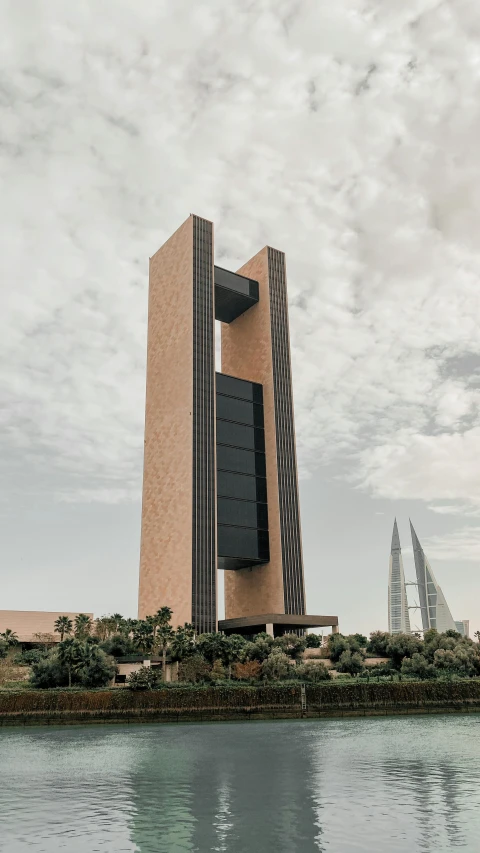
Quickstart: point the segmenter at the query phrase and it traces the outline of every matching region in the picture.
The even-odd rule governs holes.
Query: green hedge
[[[71,689],[12,691],[0,692],[0,718],[25,717],[41,719],[47,717],[71,718],[82,717],[117,718],[180,714],[187,716],[197,713],[214,714],[246,711],[250,713],[273,712],[296,713],[300,708],[300,685],[284,685],[279,684],[256,687],[192,687],[138,691],[123,689],[89,690]],[[409,681],[383,683],[361,682],[337,684],[331,682],[306,686],[307,710],[315,712],[344,711],[359,709],[399,709],[407,707],[439,707],[468,705],[480,707],[480,679],[458,681],[413,682]]]
[[[329,682],[323,685],[308,685],[306,689],[307,695],[307,705],[311,708],[335,708],[339,709],[378,706],[386,708],[407,705],[453,704],[451,703],[480,702],[480,679],[465,679],[457,681],[423,681],[419,682],[409,681],[377,683],[373,682],[358,682],[337,684]]]
[[[164,689],[132,691],[127,689],[97,690],[69,690],[61,689],[9,692],[0,693],[0,714],[23,714],[53,712],[71,713],[82,712],[105,712],[134,713],[145,711],[165,711],[200,710],[261,707],[266,708],[297,707],[299,702],[300,689],[298,685],[286,687],[276,686],[231,688],[227,687],[191,687],[180,689]]]

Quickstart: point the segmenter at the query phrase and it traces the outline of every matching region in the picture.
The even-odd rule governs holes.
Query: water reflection
[[[183,727],[167,730],[158,728],[154,731],[161,746],[146,752],[131,779],[134,807],[132,822],[132,838],[142,853],[179,853],[183,851],[255,851],[262,849],[286,853],[298,850],[315,853],[322,849],[316,840],[319,832],[309,780],[313,772],[311,752],[304,749],[305,742],[294,725],[289,724],[273,736],[271,725],[212,724],[208,726]],[[151,793],[151,780],[156,778],[155,791]]]
[[[390,761],[385,762],[382,769],[388,785],[393,786],[405,804],[405,811],[411,810],[417,824],[418,832],[417,846],[419,851],[436,850],[443,838],[448,844],[448,849],[465,846],[465,834],[461,825],[468,803],[463,801],[464,773],[458,768],[449,763],[440,755],[437,762],[433,764],[418,757],[415,761],[407,758],[395,765]],[[411,801],[410,808],[408,801],[409,792]]]
[[[39,853],[97,853],[207,853],[215,850],[224,853],[360,853],[413,853],[442,853],[456,848],[471,853],[480,849],[480,717],[388,719],[206,724],[202,725],[14,730],[0,730],[0,763],[3,781],[0,787],[1,850],[16,853],[34,848]]]

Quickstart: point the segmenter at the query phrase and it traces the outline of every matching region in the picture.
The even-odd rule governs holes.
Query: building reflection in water
[[[313,853],[406,853],[446,853],[451,850],[480,851],[480,740],[477,716],[432,717],[419,718],[356,719],[174,725],[83,727],[0,731],[1,767],[6,784],[0,786],[1,848],[11,853],[33,846],[41,853],[56,853],[68,848],[69,853],[104,850],[120,853]]]
[[[132,804],[131,817],[131,838],[140,853],[179,853],[185,851],[242,853],[263,850],[278,853],[318,853],[324,850],[320,842],[321,832],[317,823],[318,775],[313,772],[311,742],[303,736],[304,726],[295,721],[276,725],[276,736],[272,736],[272,723],[221,723],[190,726],[159,726],[144,731],[149,738],[148,748],[137,751],[136,767],[131,777]]]
[[[416,840],[417,849],[426,853],[435,853],[444,842],[448,841],[448,849],[465,846],[465,835],[459,819],[464,813],[465,804],[463,797],[465,777],[462,771],[440,756],[436,762],[421,759],[397,760],[394,765],[391,761],[384,764],[383,771],[389,785],[394,786],[399,802],[405,801],[405,810],[410,813],[416,825],[418,834]]]

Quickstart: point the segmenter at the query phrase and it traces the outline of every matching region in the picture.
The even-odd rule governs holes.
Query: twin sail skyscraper
[[[389,570],[388,603],[389,633],[393,634],[398,633],[411,633],[410,625],[408,603],[407,599],[403,563],[399,537],[397,523],[395,518],[393,529]]]
[[[425,631],[434,628],[440,633],[450,630],[458,630],[459,623],[455,623],[442,591],[436,580],[429,562],[424,552],[413,526],[410,521],[411,534],[416,574],[416,583],[411,584],[417,588],[418,605],[410,609],[420,610],[421,630]],[[388,609],[389,633],[411,633],[406,586],[400,542],[396,518],[393,529],[389,568]]]
[[[436,580],[413,526],[410,521],[411,533],[415,564],[417,582],[419,605],[421,613],[422,627],[424,632],[434,627],[440,633],[450,630],[456,630],[456,625],[441,589]]]

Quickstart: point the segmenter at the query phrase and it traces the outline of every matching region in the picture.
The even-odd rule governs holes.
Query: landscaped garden
[[[480,644],[451,631],[441,635],[434,630],[426,632],[423,639],[416,634],[395,634],[375,631],[370,636],[331,634],[322,645],[322,638],[312,633],[303,638],[291,633],[274,639],[264,632],[248,639],[241,636],[218,633],[196,635],[191,624],[172,628],[170,608],[164,606],[154,615],[143,620],[126,619],[117,614],[92,620],[80,613],[73,623],[67,616],[60,617],[55,624],[56,639],[45,634],[27,648],[21,647],[16,636],[9,629],[0,635],[0,689],[101,688],[112,684],[119,659],[140,654],[145,660],[157,655],[162,665],[141,667],[127,678],[126,686],[136,690],[193,685],[240,686],[295,682],[318,685],[335,679],[337,684],[367,681],[425,681],[469,679],[480,676]],[[177,663],[178,678],[167,685],[163,678],[167,663]]]

